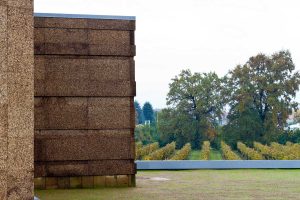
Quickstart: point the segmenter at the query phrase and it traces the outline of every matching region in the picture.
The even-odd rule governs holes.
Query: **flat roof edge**
[[[80,14],[71,14],[53,13],[34,13],[34,17],[41,17],[58,18],[70,18],[87,19],[100,19],[117,20],[136,20],[136,17],[134,16],[123,16],[105,15],[98,15]]]

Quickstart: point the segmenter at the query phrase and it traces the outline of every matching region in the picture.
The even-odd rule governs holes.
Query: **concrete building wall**
[[[33,106],[34,104],[33,97],[34,88],[33,83],[33,4],[32,0],[1,0],[0,3],[0,199],[33,199]]]
[[[35,74],[34,78],[35,134],[35,174],[37,187],[44,188],[63,188],[75,186],[80,187],[100,185],[99,180],[104,180],[103,184],[107,186],[120,183],[129,186],[133,185],[134,177],[136,171],[134,161],[135,156],[134,137],[134,126],[135,118],[133,100],[135,93],[134,60],[135,50],[134,40],[135,20],[115,18],[111,19],[98,16],[49,15],[45,14],[36,16],[34,20]]]

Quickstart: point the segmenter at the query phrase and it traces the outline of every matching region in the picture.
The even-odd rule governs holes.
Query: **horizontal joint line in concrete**
[[[99,131],[103,131],[108,130],[106,131],[117,130],[130,130],[130,131],[134,129],[135,128],[107,128],[103,129],[33,129],[36,131],[90,131],[88,130],[92,131],[99,130]]]
[[[106,58],[109,57],[116,58],[116,57],[121,59],[124,58],[132,58],[130,59],[134,60],[134,57],[132,56],[127,56],[119,55],[121,56],[115,55],[87,55],[71,54],[38,54],[36,53],[33,55],[38,56],[43,56],[54,57],[63,56],[61,57],[66,56],[74,58],[72,57],[74,57],[82,59],[92,59],[94,58],[92,57],[97,57],[102,58],[102,57]],[[92,58],[90,58],[91,56]]]
[[[109,160],[110,161],[134,161],[134,159],[132,158],[114,158],[112,159],[101,159],[93,160],[95,159],[91,160],[62,160],[48,161],[50,160],[46,161],[40,160],[33,161],[37,164],[45,164],[49,163],[58,164],[70,164],[70,162],[79,162],[74,164],[76,165],[77,164],[92,162],[97,162],[104,161],[104,162]]]
[[[94,28],[88,28],[90,27],[84,28],[75,28],[71,27],[73,28],[65,27],[49,27],[45,26],[41,27],[42,26],[37,26],[33,28],[38,29],[51,29],[64,30],[68,29],[66,30],[87,30],[104,31],[108,30],[111,31],[118,31],[123,32],[125,31],[130,32],[130,31],[134,32],[136,30],[134,29],[127,29],[111,28],[98,28],[100,29]]]
[[[135,55],[109,55],[101,54],[97,55],[83,54],[48,54],[34,53],[34,55],[38,55],[53,56],[85,56],[94,57],[98,57],[102,56],[103,57],[135,57]]]
[[[275,169],[279,168],[285,169],[300,168],[300,160],[210,160],[212,161],[184,160],[172,161],[136,161],[138,171],[139,170],[177,170],[200,169]]]
[[[54,13],[34,13],[34,17],[38,17],[53,18],[67,18],[84,19],[97,19],[114,20],[136,20],[136,17],[134,16],[124,16],[106,15],[97,15],[79,14],[72,14]]]
[[[57,163],[62,165],[67,164],[74,163],[74,165],[78,164],[82,164],[90,162],[97,162],[114,161],[134,161],[134,159],[132,157],[124,158],[121,159],[117,157],[113,158],[103,158],[94,160],[66,160],[68,159],[60,160],[39,160],[33,161],[37,164],[45,164],[49,163],[53,164],[57,164]],[[79,163],[76,163],[77,162]]]
[[[136,95],[126,96],[49,96],[43,95],[45,96],[35,96],[33,97],[40,98],[124,98],[133,97]],[[109,82],[108,80],[107,82]]]

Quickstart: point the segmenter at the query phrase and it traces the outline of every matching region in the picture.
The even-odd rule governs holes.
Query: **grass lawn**
[[[133,188],[111,188],[89,189],[53,190],[36,190],[34,194],[42,200],[99,200],[103,199],[150,200],[186,200],[233,200],[251,200],[261,200],[265,199],[284,200],[292,199],[293,200],[300,199],[300,170],[267,170],[243,169],[241,170],[196,170],[174,171],[138,171],[137,178],[137,187]],[[157,177],[168,179],[164,180],[157,179]]]
[[[213,160],[223,160],[222,156],[220,151],[213,149],[211,149],[210,152],[210,158],[208,159]]]
[[[187,160],[200,160],[200,150],[192,150]]]

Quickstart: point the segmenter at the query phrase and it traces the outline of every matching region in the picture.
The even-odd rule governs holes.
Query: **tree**
[[[229,121],[228,125],[224,127],[226,131],[226,137],[232,139],[232,130],[236,130],[236,140],[240,140],[248,142],[246,138],[252,138],[252,141],[255,140],[267,143],[275,140],[282,131],[286,123],[286,120],[289,114],[298,107],[298,104],[292,100],[295,96],[300,84],[300,74],[297,72],[293,72],[295,67],[290,54],[289,51],[281,51],[270,56],[267,56],[263,54],[259,54],[256,56],[250,58],[246,64],[237,66],[234,70],[230,71],[225,79],[227,84],[226,90],[224,90],[224,95],[228,97],[227,100],[230,106],[230,111],[228,117]]]
[[[157,141],[152,137],[152,133],[153,131],[149,125],[139,125],[137,126],[136,126],[134,131],[135,139],[138,142],[142,142],[143,145],[147,144],[152,143]]]
[[[136,116],[136,124],[143,124],[144,122],[144,115],[140,105],[138,101],[134,101],[134,104]]]
[[[176,145],[179,149],[187,143],[192,141],[193,145],[197,145],[195,133],[195,120],[185,113],[179,112],[178,110],[171,108],[165,108],[167,109],[162,109],[158,114],[158,118],[159,118],[157,126],[158,127],[159,139],[160,146],[163,146],[171,142],[176,141]]]
[[[278,142],[281,144],[286,144],[286,142],[300,143],[300,129],[296,129],[298,130],[288,130],[283,132],[279,135]]]
[[[167,105],[171,107],[163,111],[159,119],[159,128],[160,134],[168,134],[166,135],[174,134],[177,144],[180,144],[181,140],[192,143],[193,148],[198,148],[200,144],[200,141],[206,140],[216,127],[217,126],[223,112],[223,102],[221,94],[222,84],[222,80],[214,73],[196,73],[192,74],[190,70],[183,70],[180,74],[173,79],[169,86],[170,88],[167,98]],[[168,124],[171,128],[170,130],[163,124]]]
[[[255,141],[259,141],[260,135],[262,131],[262,124],[257,111],[256,110],[251,104],[246,104],[242,110],[239,110],[239,108],[233,107],[231,108],[229,113],[228,118],[229,123],[223,127],[223,134],[221,135],[222,139],[226,141],[226,143],[230,145],[235,148],[236,148],[237,143],[238,141],[242,141],[249,146],[251,146],[254,140]]]
[[[145,103],[143,106],[143,112],[145,120],[147,120],[151,122],[155,121],[154,120],[154,113],[153,108],[151,104],[152,103],[146,102]]]

